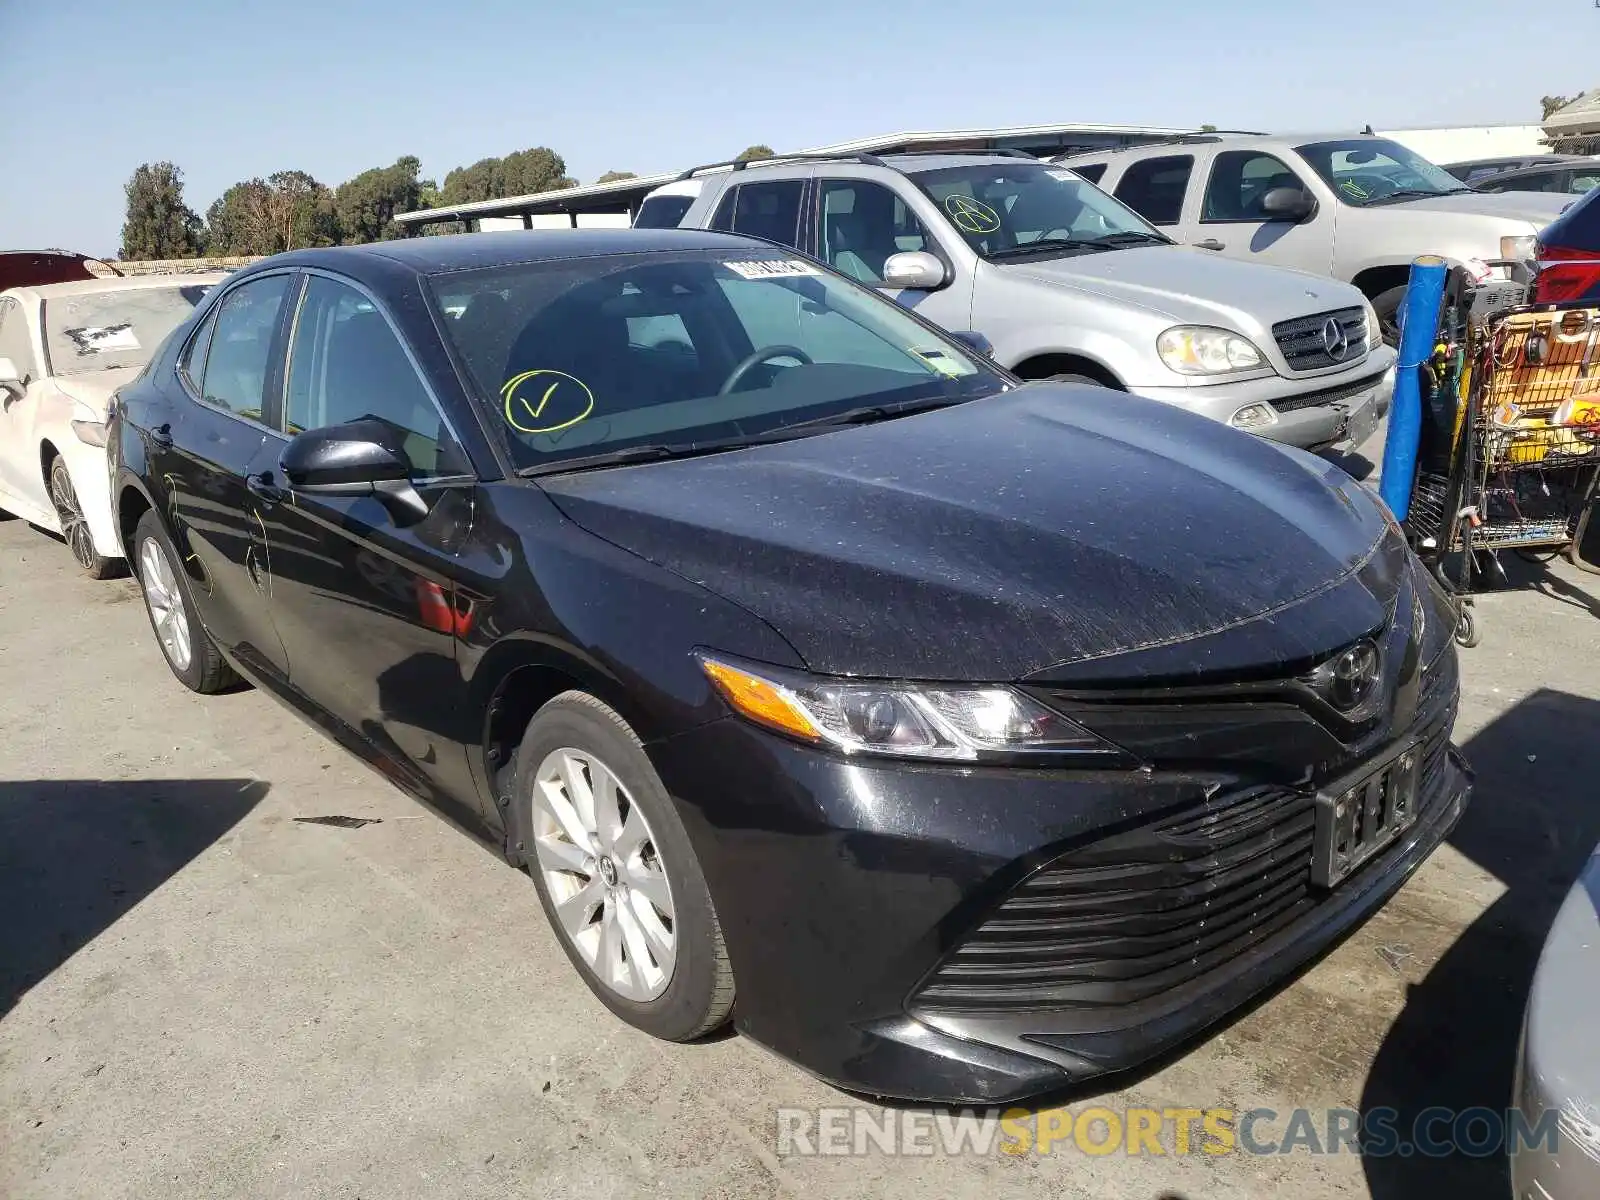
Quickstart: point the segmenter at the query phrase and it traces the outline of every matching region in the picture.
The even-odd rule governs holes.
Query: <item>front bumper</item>
[[[999,1104],[1138,1065],[1212,1024],[1296,970],[1382,903],[1450,832],[1468,799],[1471,778],[1447,739],[1454,712],[1453,690],[1447,707],[1418,720],[1438,733],[1440,768],[1430,773],[1418,819],[1396,842],[1346,880],[1178,984],[1128,1003],[1042,1003],[1033,1007],[964,1005],[937,997],[937,974],[1006,899],[1068,851],[1161,820],[1205,810],[1216,777],[1174,772],[1072,772],[923,766],[872,760],[849,761],[787,742],[729,717],[651,746],[651,757],[683,815],[719,913],[737,984],[736,1023],[741,1031],[838,1086],[879,1096],[950,1103]]]
[[[1133,388],[1137,394],[1181,407],[1226,424],[1233,424],[1234,416],[1250,406],[1267,406],[1274,418],[1270,424],[1242,428],[1259,436],[1314,451],[1342,444],[1359,445],[1371,435],[1388,411],[1392,399],[1395,376],[1395,351],[1381,345],[1357,368],[1347,373],[1290,380],[1276,375],[1241,381],[1187,386]]]

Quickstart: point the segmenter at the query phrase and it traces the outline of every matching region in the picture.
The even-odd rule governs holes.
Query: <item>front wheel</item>
[[[1406,284],[1383,291],[1371,299],[1384,343],[1392,347],[1398,348],[1400,332],[1400,315],[1408,289]]]
[[[518,750],[511,794],[524,840],[523,850],[546,915],[570,960],[591,990],[612,1012],[636,1027],[666,1040],[688,1041],[724,1023],[733,1004],[734,980],[712,899],[682,822],[635,734],[619,714],[591,695],[571,690],[550,701],[534,715]]]

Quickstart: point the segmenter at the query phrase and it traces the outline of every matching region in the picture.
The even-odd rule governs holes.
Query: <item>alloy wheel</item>
[[[192,657],[189,625],[181,592],[167,554],[155,539],[147,537],[140,547],[140,574],[145,598],[151,619],[164,653],[173,667],[180,672],[188,670]]]
[[[92,535],[73,486],[69,472],[59,458],[52,468],[50,478],[50,494],[61,528],[62,534],[78,564],[86,570],[93,571],[98,563]]]
[[[547,755],[536,772],[533,786],[534,846],[537,862],[561,931],[607,988],[626,1000],[645,1003],[660,996],[671,982],[677,954],[673,898],[653,833],[643,813],[613,771],[591,753],[564,746]]]

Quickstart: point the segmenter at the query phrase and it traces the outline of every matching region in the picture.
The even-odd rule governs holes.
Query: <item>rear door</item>
[[[1332,244],[1316,226],[1315,218],[1302,222],[1270,218],[1261,210],[1265,195],[1276,188],[1292,188],[1314,195],[1309,185],[1282,157],[1257,149],[1199,150],[1189,186],[1189,199],[1175,234],[1182,241],[1233,257],[1327,275],[1332,269]]]
[[[1165,230],[1172,236],[1177,237],[1177,228],[1184,220],[1185,202],[1194,173],[1195,159],[1192,152],[1137,159],[1127,164],[1112,189],[1114,195],[1152,224]]]
[[[268,399],[279,385],[276,364],[297,276],[288,271],[249,278],[226,291],[193,333],[178,360],[177,383],[190,400],[174,410],[173,424],[157,431],[148,469],[161,478],[171,511],[168,515],[203,621],[213,638],[250,670],[275,682],[286,678],[286,657],[269,609],[270,558],[259,506],[246,481],[267,455]]]
[[[440,726],[457,713],[464,695],[454,659],[454,635],[461,627],[452,577],[455,553],[470,526],[475,481],[455,433],[394,326],[373,296],[348,279],[310,271],[287,348],[282,428],[270,434],[271,450],[254,486],[267,498],[260,515],[271,549],[271,609],[287,650],[291,690],[359,736],[392,766],[462,794],[471,794],[462,750]],[[399,526],[380,502],[369,496],[310,495],[288,491],[276,465],[290,437],[304,430],[340,424],[366,417],[378,418],[403,431],[416,487],[430,503],[430,514],[417,524]]]

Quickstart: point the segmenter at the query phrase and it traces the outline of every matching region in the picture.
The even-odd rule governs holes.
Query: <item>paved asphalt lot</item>
[[[619,1024],[587,993],[544,925],[530,881],[438,821],[258,692],[195,698],[168,676],[131,583],[80,579],[63,547],[18,521],[0,522],[0,1195],[12,1200],[86,1200],[103,1197],[620,1197],[787,1196],[1172,1198],[1506,1196],[1500,1161],[1286,1157],[1089,1158],[1070,1149],[1047,1156],[778,1158],[776,1108],[855,1103],[738,1036],[685,1047],[662,1044]],[[1525,984],[1557,901],[1600,835],[1600,580],[1565,567],[1519,569],[1517,585],[1480,601],[1483,646],[1463,653],[1464,699],[1457,734],[1479,774],[1477,798],[1454,837],[1375,918],[1299,979],[1208,1038],[1100,1099],[1113,1106],[1253,1108],[1506,1105]],[[355,830],[297,822],[330,814],[377,819]]]

